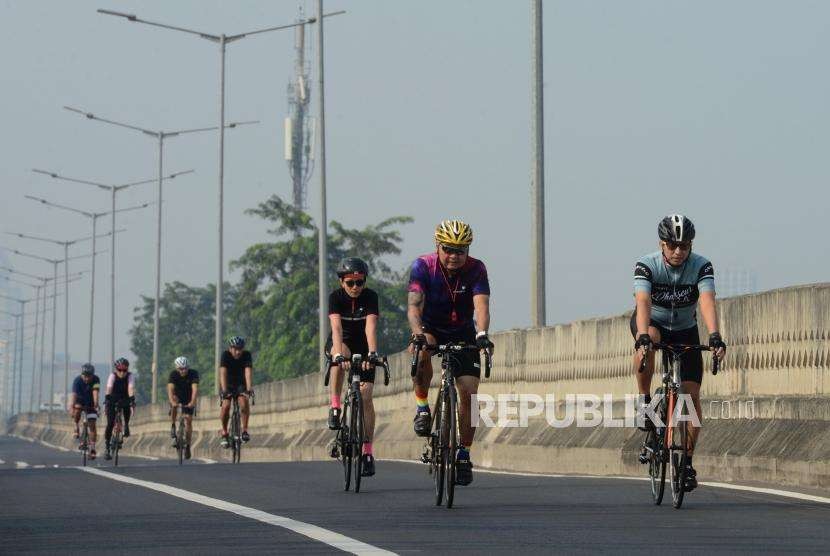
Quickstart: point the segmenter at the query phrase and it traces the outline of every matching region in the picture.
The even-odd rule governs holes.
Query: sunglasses
[[[687,251],[691,249],[691,242],[682,242],[680,243],[668,241],[669,242],[664,242],[670,251],[674,251],[678,249],[682,251]]]
[[[347,287],[360,287],[364,286],[365,282],[365,280],[359,279],[357,280],[345,280],[344,283]]]
[[[457,255],[459,256],[467,254],[467,248],[456,248],[447,246],[442,244],[441,248],[446,254],[451,255]]]

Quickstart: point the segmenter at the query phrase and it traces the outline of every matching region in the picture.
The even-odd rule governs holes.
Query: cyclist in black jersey
[[[230,414],[231,398],[237,397],[242,419],[241,427],[242,429],[241,438],[243,442],[248,442],[250,438],[248,427],[250,412],[249,398],[253,396],[253,379],[252,356],[250,352],[244,349],[245,345],[245,339],[239,336],[234,336],[228,341],[229,349],[222,353],[219,371],[220,385],[222,400],[220,412],[221,432],[221,446],[226,449],[230,447],[230,442],[227,428]]]
[[[167,392],[170,405],[171,427],[171,437],[173,441],[173,446],[177,447],[176,434],[176,423],[178,415],[178,405],[182,404],[182,412],[184,416],[186,441],[184,458],[191,459],[191,453],[192,421],[198,398],[199,372],[190,368],[188,358],[181,356],[175,359],[174,364],[176,369],[171,372],[168,378]]]
[[[112,459],[110,443],[115,422],[117,404],[123,404],[124,432],[123,437],[126,438],[130,436],[129,424],[135,404],[135,375],[129,371],[129,361],[123,357],[116,360],[114,364],[114,372],[109,376],[106,389],[105,406],[107,418],[107,424],[105,432],[105,460]]]
[[[338,429],[340,425],[342,388],[345,369],[350,369],[352,355],[361,354],[364,366],[359,370],[364,416],[364,444],[362,450],[363,476],[372,476],[375,472],[372,442],[375,422],[375,414],[372,397],[375,369],[372,361],[378,359],[376,330],[379,316],[378,294],[365,286],[369,271],[367,264],[359,258],[351,257],[343,260],[336,271],[342,286],[331,293],[329,299],[329,317],[332,331],[326,345],[326,353],[330,355],[333,362],[330,386],[331,400],[328,421],[329,429]]]
[[[654,366],[654,353],[651,349],[653,342],[676,344],[700,344],[696,311],[697,307],[710,334],[708,343],[719,359],[723,358],[727,347],[719,332],[715,295],[714,271],[711,262],[691,250],[696,231],[691,220],[680,214],[671,214],[662,219],[658,226],[659,251],[642,257],[636,264],[634,273],[635,311],[631,318],[630,329],[635,340],[634,371],[642,400],[640,410],[651,402],[650,390]],[[682,354],[680,370],[683,391],[690,395],[698,418],[702,419],[700,394],[703,372],[702,356],[700,350]],[[692,456],[700,431],[699,427],[691,426],[689,430],[687,470],[685,490],[693,490],[697,485],[696,472],[692,465]],[[639,372],[643,357],[647,357],[644,372]],[[647,418],[646,427],[654,426]]]

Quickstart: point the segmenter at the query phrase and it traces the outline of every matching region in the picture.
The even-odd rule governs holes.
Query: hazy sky
[[[712,259],[716,269],[752,269],[762,289],[827,280],[830,263],[827,245],[829,110],[830,3],[818,1],[610,1],[544,2],[548,321],[554,323],[621,312],[631,306],[633,261],[656,248],[656,223],[667,212],[684,212],[697,224],[696,250]],[[326,81],[329,217],[360,228],[391,215],[414,215],[416,223],[406,226],[400,267],[431,248],[431,231],[441,218],[462,217],[475,228],[474,255],[488,263],[493,294],[493,329],[521,327],[529,324],[530,2],[326,1],[326,11],[346,9],[349,13],[326,21]],[[73,239],[90,233],[87,219],[45,208],[23,198],[24,193],[96,211],[108,210],[109,196],[93,187],[57,181],[29,172],[38,167],[83,179],[117,184],[155,176],[157,169],[156,142],[140,134],[94,122],[60,109],[67,104],[148,128],[175,129],[216,125],[218,117],[219,48],[203,39],[97,14],[96,7],[128,11],[150,20],[228,34],[292,22],[298,13],[296,1],[30,1],[0,1],[0,45],[3,55],[0,151],[2,230]],[[266,225],[242,212],[275,193],[290,200],[291,185],[283,157],[282,122],[287,113],[286,86],[293,72],[293,30],[250,37],[227,47],[227,119],[259,119],[263,123],[226,134],[226,262],[239,256],[250,243],[267,240]],[[165,152],[165,171],[197,170],[165,188],[163,278],[198,285],[216,281],[217,143],[215,132],[169,139]],[[127,232],[118,237],[117,353],[127,353],[134,306],[154,290],[155,212],[151,209],[118,217]],[[109,358],[108,254],[99,260],[94,360]],[[73,360],[86,354],[89,278],[73,285],[70,336]],[[3,235],[0,244],[59,257],[60,248]],[[118,200],[121,207],[155,199],[155,185],[133,187]],[[7,260],[20,270],[43,275],[52,270],[47,264],[11,256]],[[316,173],[309,194],[312,215],[318,206]]]

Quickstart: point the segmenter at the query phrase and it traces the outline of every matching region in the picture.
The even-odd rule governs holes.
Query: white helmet
[[[185,369],[189,368],[189,363],[187,358],[183,356],[181,356],[176,358],[174,363],[177,369],[181,369],[183,368]]]

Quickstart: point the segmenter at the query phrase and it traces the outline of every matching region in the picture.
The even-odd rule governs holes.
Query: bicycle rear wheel
[[[344,490],[349,492],[351,484],[352,458],[351,455],[352,450],[351,439],[352,404],[351,400],[347,399],[343,412],[343,416],[339,433],[340,453],[344,470]]]
[[[672,443],[671,450],[671,482],[673,507],[678,510],[683,502],[685,492],[686,470],[688,453],[687,451],[688,431],[687,427],[688,423],[685,421],[676,422],[675,416],[670,414],[671,424]],[[677,395],[681,393],[680,389],[675,393],[673,393],[673,403],[668,406],[672,409],[677,403]]]
[[[446,436],[443,415],[444,401],[443,403],[444,392],[440,391],[436,402],[434,416],[434,425],[431,442],[433,447],[432,454],[432,472],[435,485],[435,505],[442,506],[443,499],[445,475],[444,455],[446,451],[443,447],[445,442]]]
[[[353,460],[355,493],[360,492],[361,481],[363,468],[362,449],[364,434],[364,424],[362,400],[359,390],[356,389],[354,399],[354,416],[352,430],[352,454]]]
[[[446,508],[452,508],[454,499],[454,494],[456,482],[456,473],[457,453],[459,441],[458,439],[457,412],[458,404],[456,388],[450,387],[448,394],[449,403],[447,408],[447,412],[448,421],[447,426],[448,438],[445,461],[447,462],[446,477]]]
[[[116,414],[116,419],[113,436],[111,438],[111,449],[113,453],[113,460],[114,466],[118,467],[120,447],[121,445],[123,420],[120,409]]]

